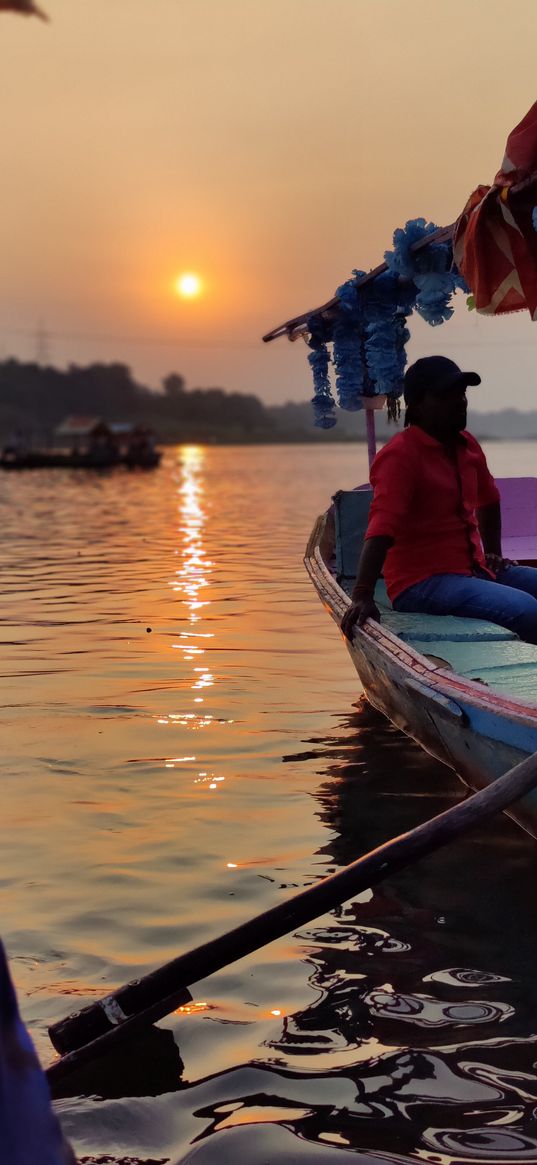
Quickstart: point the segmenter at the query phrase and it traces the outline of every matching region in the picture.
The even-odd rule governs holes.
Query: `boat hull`
[[[40,452],[30,453],[20,457],[15,457],[4,455],[0,457],[0,469],[11,471],[19,471],[37,469],[83,469],[98,470],[114,468],[121,465],[131,469],[135,468],[148,469],[158,467],[162,454],[158,451],[152,451],[140,459],[127,454],[112,459],[108,458],[97,458],[91,455],[80,455],[74,456],[67,453]]]

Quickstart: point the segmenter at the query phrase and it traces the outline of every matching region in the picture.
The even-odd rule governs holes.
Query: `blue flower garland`
[[[406,362],[406,345],[410,337],[405,319],[415,310],[431,325],[438,326],[453,315],[451,299],[458,287],[468,292],[466,284],[454,266],[451,243],[433,243],[417,251],[412,250],[412,245],[437,231],[437,226],[419,217],[394,232],[393,250],[385,253],[387,271],[359,287],[364,272],[353,270],[353,277],[337,289],[338,307],[331,319],[312,315],[308,321],[311,351],[308,357],[313,373],[315,395],[313,399],[316,426],[329,429],[336,424],[335,403],[330,386],[328,341],[332,341],[337,395],[340,407],[353,412],[362,408],[364,397],[386,394],[389,416],[397,416]],[[537,215],[533,216],[537,230]]]
[[[314,418],[314,425],[319,428],[328,429],[334,427],[337,422],[335,413],[336,407],[335,401],[332,395],[329,373],[330,356],[326,344],[325,331],[317,318],[312,316],[308,322],[310,336],[308,342],[311,351],[308,356],[308,361],[313,371],[314,395],[311,402],[313,406]]]
[[[365,349],[365,357],[373,394],[383,394],[398,397],[402,391],[402,374],[406,360],[404,346],[409,335],[405,328],[401,328],[401,311],[403,322],[407,304],[398,305],[401,297],[398,277],[386,271],[364,287]]]
[[[419,251],[413,251],[411,246],[439,230],[435,224],[426,222],[424,218],[418,218],[407,222],[404,228],[395,230],[393,240],[394,250],[386,252],[384,257],[389,271],[413,283],[418,290],[415,302],[415,310],[430,324],[435,327],[450,318],[454,312],[450,302],[455,291],[459,288],[468,292],[468,288],[452,263],[452,248],[450,243],[434,243]]]
[[[349,280],[336,291],[339,302],[338,315],[333,327],[333,361],[335,368],[337,393],[339,406],[349,411],[357,411],[363,407],[362,398],[366,389],[364,363],[362,350],[363,344],[363,323],[361,305],[356,279],[361,277],[362,272],[353,272],[355,278]]]

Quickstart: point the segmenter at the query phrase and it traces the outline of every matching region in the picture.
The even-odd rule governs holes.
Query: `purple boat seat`
[[[515,477],[513,478],[497,478],[496,483],[500,491],[502,511],[502,548],[505,556],[524,563],[537,562],[537,478],[529,477]]]
[[[502,518],[502,545],[504,556],[523,563],[537,563],[537,478],[531,477],[495,478],[501,496]],[[355,488],[355,492],[362,492],[371,497],[371,487],[367,483]],[[367,522],[368,501],[363,501],[364,517]],[[362,540],[364,531],[363,527],[360,531]]]

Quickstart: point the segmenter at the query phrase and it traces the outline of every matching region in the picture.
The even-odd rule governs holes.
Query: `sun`
[[[202,282],[199,276],[191,272],[179,275],[175,282],[175,290],[178,296],[185,298],[194,298],[200,295],[202,288]]]

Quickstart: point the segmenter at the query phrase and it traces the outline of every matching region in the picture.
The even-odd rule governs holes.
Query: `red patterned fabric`
[[[508,137],[504,160],[492,186],[480,186],[472,193],[456,225],[454,236],[454,258],[457,266],[474,294],[477,311],[489,314],[500,314],[527,308],[533,320],[537,320],[537,235],[532,218],[537,202],[537,101]]]

